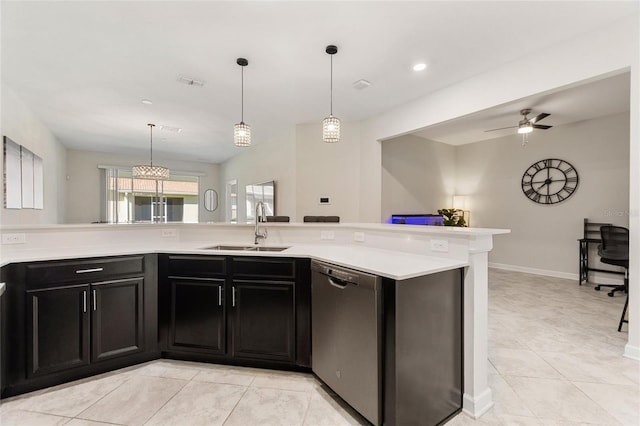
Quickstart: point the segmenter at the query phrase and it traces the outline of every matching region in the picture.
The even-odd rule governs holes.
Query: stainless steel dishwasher
[[[375,425],[381,424],[381,282],[380,277],[312,260],[312,371],[327,385],[358,412]]]

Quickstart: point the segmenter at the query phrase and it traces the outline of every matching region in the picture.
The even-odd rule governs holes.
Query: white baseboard
[[[571,273],[527,267],[524,266],[496,263],[489,262],[488,266],[495,269],[520,272],[544,276],[573,280],[577,281],[579,278],[579,274],[575,273]],[[589,275],[590,283],[619,285],[623,284],[624,280],[621,276],[617,277],[610,274],[595,272],[591,272]]]
[[[494,404],[491,389],[487,388],[484,392],[474,398],[474,397],[466,393],[463,394],[463,413],[464,413],[474,419],[478,419],[479,418],[493,407]]]
[[[490,262],[488,265],[490,268],[527,273],[538,275],[560,278],[574,280],[578,281],[578,274],[549,270],[528,267],[516,265],[503,264],[499,263],[494,263]]]
[[[625,346],[625,350],[623,356],[637,361],[640,361],[640,347],[629,345],[631,344],[626,344]]]

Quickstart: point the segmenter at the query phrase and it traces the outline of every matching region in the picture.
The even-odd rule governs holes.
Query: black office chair
[[[619,324],[618,331],[620,331],[623,323],[628,321],[624,320],[628,304],[628,279],[629,257],[629,229],[618,226],[607,225],[601,227],[601,243],[598,247],[598,254],[602,263],[624,267],[624,285],[612,285],[613,289],[607,294],[612,298],[616,291],[624,291],[627,295],[627,297]],[[597,288],[603,286],[601,283]]]

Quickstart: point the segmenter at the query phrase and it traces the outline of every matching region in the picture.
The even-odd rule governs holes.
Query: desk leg
[[[586,283],[588,280],[588,272],[589,268],[588,261],[588,245],[586,241],[580,241],[579,258],[579,285],[582,285],[583,280]]]

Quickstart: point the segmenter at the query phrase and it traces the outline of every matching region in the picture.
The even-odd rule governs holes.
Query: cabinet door
[[[97,283],[91,285],[92,353],[91,359],[94,362],[139,352],[143,350],[143,278],[133,278],[121,280]]]
[[[89,285],[79,285],[77,286],[54,287],[43,290],[31,290],[27,292],[28,318],[27,333],[28,337],[27,348],[28,352],[27,369],[27,377],[56,372],[89,364],[89,316],[88,311]]]
[[[260,281],[245,281],[233,280],[232,308],[233,312],[232,333],[233,356],[244,358],[256,358],[267,360],[293,362],[295,358],[294,347],[295,330],[294,287],[294,282]]]
[[[169,347],[174,350],[225,354],[225,320],[224,297],[224,280],[218,279],[202,279],[174,278],[170,280],[171,296],[171,311],[169,331]]]

